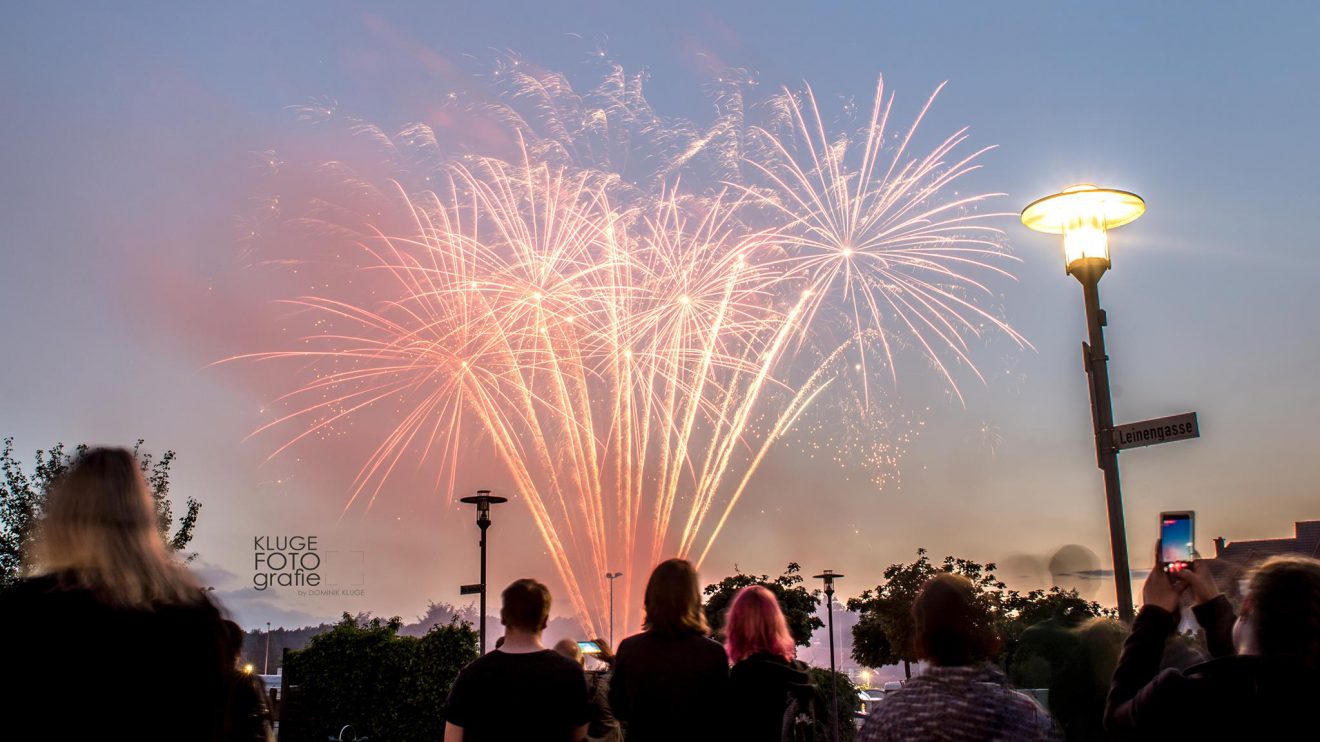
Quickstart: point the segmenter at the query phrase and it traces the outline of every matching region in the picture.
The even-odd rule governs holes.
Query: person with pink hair
[[[726,650],[733,665],[730,675],[731,708],[737,716],[729,726],[740,730],[740,738],[751,742],[781,740],[784,730],[786,713],[793,701],[805,711],[816,697],[816,690],[805,664],[795,659],[795,644],[777,600],[771,591],[759,584],[742,589],[733,600],[725,621]]]

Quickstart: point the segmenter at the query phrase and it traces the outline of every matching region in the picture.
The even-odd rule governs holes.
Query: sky
[[[1006,213],[1075,182],[1092,182],[1140,193],[1150,205],[1144,218],[1112,235],[1113,269],[1102,281],[1116,416],[1121,423],[1196,410],[1202,438],[1125,452],[1120,459],[1133,568],[1148,567],[1160,510],[1196,510],[1198,548],[1208,553],[1215,535],[1231,540],[1290,536],[1293,521],[1319,518],[1317,441],[1316,248],[1320,61],[1310,52],[1320,10],[1310,3],[697,3],[281,3],[125,4],[10,3],[0,30],[0,266],[0,301],[9,351],[0,370],[0,429],[24,455],[59,441],[144,445],[178,452],[173,492],[203,501],[194,567],[243,625],[299,625],[360,611],[412,618],[430,601],[459,603],[458,585],[476,580],[476,530],[468,506],[447,503],[423,477],[400,477],[368,512],[341,514],[369,442],[361,435],[308,443],[267,461],[280,441],[251,434],[284,381],[273,371],[213,363],[259,349],[277,318],[265,280],[248,269],[236,227],[263,194],[252,163],[269,150],[292,159],[335,158],[338,143],[300,123],[291,108],[324,100],[389,129],[444,119],[444,95],[477,87],[508,52],[589,85],[597,56],[648,75],[648,99],[663,115],[709,121],[713,77],[736,68],[755,79],[754,97],[810,82],[821,102],[868,101],[881,74],[907,121],[940,83],[948,83],[921,129],[942,136],[968,125],[975,146],[996,145],[966,186],[1007,195],[995,204]],[[962,403],[917,359],[880,387],[887,408],[913,422],[895,478],[878,488],[861,464],[812,458],[802,432],[771,452],[701,569],[712,582],[733,570],[774,574],[788,562],[841,572],[845,597],[877,584],[886,564],[913,559],[917,548],[997,563],[1010,584],[1030,589],[1050,581],[1048,561],[1062,546],[1080,545],[1059,581],[1112,605],[1107,526],[1079,348],[1085,331],[1079,287],[1065,275],[1056,238],[1029,233],[1009,215],[995,223],[1007,234],[1015,279],[994,282],[999,313],[1032,344],[1023,350],[1000,336],[975,351],[986,382],[961,378]],[[298,595],[294,589],[254,590],[254,536],[315,535],[341,595]],[[560,587],[525,505],[498,507],[491,539],[491,583],[532,574]],[[508,489],[510,481],[488,457],[473,455],[457,467],[457,489]]]

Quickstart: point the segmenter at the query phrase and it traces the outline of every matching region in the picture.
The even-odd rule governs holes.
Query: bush
[[[443,733],[443,705],[459,670],[477,657],[477,635],[468,624],[456,620],[438,625],[419,638],[397,636],[402,622],[396,617],[385,622],[378,618],[361,623],[345,612],[342,621],[331,630],[312,639],[306,649],[287,652],[284,671],[288,695],[281,720],[281,740],[293,742],[320,742],[335,735],[344,725],[352,725],[358,736],[384,741],[434,740]]]
[[[856,712],[860,710],[860,703],[857,689],[845,673],[835,672],[833,676],[833,691],[837,692],[839,721],[839,742],[851,742],[855,739],[857,731]],[[824,713],[817,718],[821,727],[817,731],[818,739],[833,740],[832,720],[834,696],[831,691],[831,671],[827,668],[811,667],[809,672],[818,690],[819,701]]]

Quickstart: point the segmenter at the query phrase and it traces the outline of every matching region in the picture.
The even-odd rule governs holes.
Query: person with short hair
[[[122,448],[94,448],[81,453],[51,489],[29,560],[27,577],[0,592],[0,631],[6,638],[4,659],[12,680],[0,698],[0,713],[10,724],[29,723],[32,734],[41,739],[64,740],[112,737],[139,740],[219,740],[229,738],[237,725],[228,699],[236,685],[240,639],[231,636],[217,605],[166,546],[160,532],[156,507],[133,452]]]
[[[796,646],[775,595],[763,585],[752,585],[741,589],[732,602],[725,621],[726,650],[733,666],[730,672],[730,727],[738,730],[739,739],[760,742],[774,742],[784,737],[786,716],[791,705],[806,712],[816,702],[816,688],[806,665],[796,659]]]
[[[551,595],[547,587],[534,579],[519,579],[502,592],[501,622],[506,629],[502,646],[468,664],[455,680],[445,707],[445,742],[483,742],[493,740],[535,740],[580,742],[585,739],[588,719],[587,687],[580,665],[541,644],[541,635],[547,624],[551,605]]]
[[[927,580],[913,604],[916,655],[930,664],[925,671],[891,694],[870,713],[858,737],[858,742],[885,742],[901,740],[948,740],[952,742],[1010,741],[1023,742],[1063,739],[1053,719],[1034,699],[1013,689],[1002,672],[988,661],[999,651],[1000,640],[994,628],[992,614],[982,602],[972,582],[964,576],[945,573]]]
[[[1249,573],[1240,613],[1235,616],[1232,605],[1216,587],[1205,562],[1194,561],[1190,569],[1166,573],[1157,549],[1155,568],[1148,574],[1143,590],[1144,605],[1137,614],[1114,673],[1106,711],[1106,726],[1122,738],[1157,738],[1296,739],[1316,736],[1312,708],[1320,693],[1320,560],[1298,556],[1277,556],[1266,560]],[[1178,629],[1183,594],[1191,597],[1193,615],[1206,632],[1207,644],[1214,659],[1183,670],[1159,668],[1165,645]]]
[[[671,559],[656,565],[644,591],[644,631],[622,640],[615,655],[609,698],[616,717],[625,723],[628,742],[724,740],[723,718],[727,704],[729,666],[724,647],[710,638],[702,606],[698,576],[694,567],[684,559]]]

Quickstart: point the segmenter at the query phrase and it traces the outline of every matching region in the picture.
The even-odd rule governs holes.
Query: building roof
[[[1223,537],[1215,539],[1215,558],[1206,560],[1217,583],[1232,597],[1239,593],[1237,582],[1251,566],[1264,559],[1274,556],[1291,554],[1315,557],[1320,556],[1320,520],[1294,522],[1294,537],[1227,542]]]

